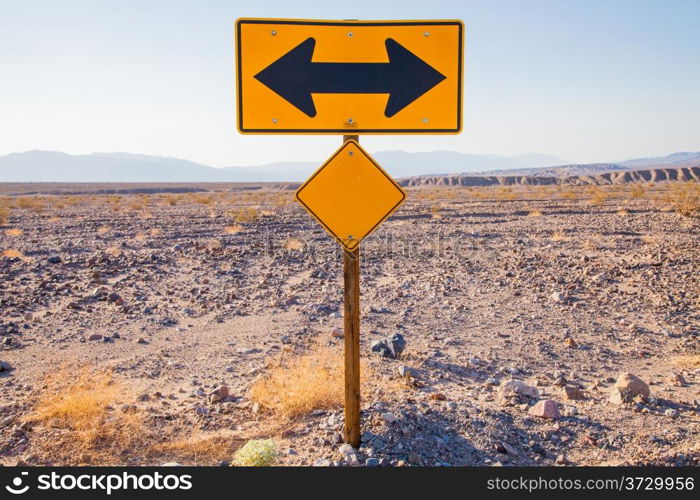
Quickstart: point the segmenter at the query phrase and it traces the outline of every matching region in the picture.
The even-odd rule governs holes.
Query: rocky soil
[[[212,206],[183,198],[171,206],[152,195],[144,209],[130,209],[128,195],[112,210],[101,196],[42,210],[15,209],[0,236],[0,316],[0,463],[49,463],[32,445],[50,430],[23,425],[40,397],[45,377],[65,363],[111,369],[132,390],[134,408],[148,416],[149,427],[176,437],[194,429],[210,431],[228,430],[243,437],[267,432],[283,451],[280,463],[294,465],[490,465],[699,464],[700,452],[700,219],[664,211],[647,199],[610,198],[594,206],[585,200],[476,199],[458,187],[450,196],[436,199],[420,190],[410,190],[407,203],[362,245],[362,355],[370,364],[375,381],[363,394],[362,445],[357,451],[342,445],[342,409],[320,410],[283,425],[270,425],[275,417],[249,399],[248,389],[270,360],[285,352],[300,352],[318,341],[343,347],[336,328],[343,325],[341,252],[315,221],[298,206],[261,197],[246,202],[258,214],[236,223],[230,217],[231,203]],[[407,344],[396,358],[392,349],[371,349],[372,344],[399,332]],[[127,461],[145,465],[169,460],[145,456]],[[221,384],[228,386],[229,397],[208,397]]]

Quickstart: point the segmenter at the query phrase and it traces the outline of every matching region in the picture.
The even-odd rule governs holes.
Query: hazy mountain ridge
[[[72,155],[59,152],[37,150],[21,153],[14,153],[0,157],[0,182],[299,182],[305,180],[322,162],[278,162],[256,166],[216,168],[181,159],[125,153],[96,153],[88,155]],[[544,155],[531,154],[508,157],[496,155],[479,155],[445,151],[437,151],[422,153],[408,153],[401,151],[383,151],[373,156],[394,177],[405,177],[415,175],[429,175],[486,170],[552,166],[562,162],[559,158]]]
[[[200,183],[205,182],[274,182],[302,182],[319,166],[321,162],[279,162],[256,166],[216,168],[181,159],[126,153],[96,153],[88,155],[72,155],[59,152],[36,150],[22,153],[13,153],[0,157],[0,182],[65,182],[69,183],[104,182]],[[665,157],[630,160],[621,163],[567,164],[555,157],[537,154],[520,155],[512,157],[470,154],[451,151],[438,151],[411,153],[396,150],[379,152],[373,156],[395,178],[488,177],[521,177],[556,178],[597,175],[605,173],[634,170],[642,165],[660,167],[675,167],[700,164],[700,153],[674,153]]]

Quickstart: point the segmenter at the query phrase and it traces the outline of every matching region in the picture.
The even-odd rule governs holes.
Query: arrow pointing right
[[[388,93],[389,97],[384,113],[386,117],[392,117],[445,79],[446,77],[394,40],[388,37],[385,42],[389,63],[317,63],[312,61],[316,40],[312,38],[308,38],[257,74],[255,78],[308,116],[313,117],[317,115],[312,93],[341,94],[345,93],[362,94]]]

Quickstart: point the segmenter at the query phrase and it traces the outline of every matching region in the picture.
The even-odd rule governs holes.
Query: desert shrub
[[[633,198],[641,198],[644,196],[645,192],[644,187],[641,185],[633,185],[630,189],[630,196]]]
[[[666,198],[673,210],[677,213],[684,216],[690,216],[697,212],[700,212],[700,184],[689,182],[673,184],[666,196]]]
[[[255,208],[251,207],[241,207],[241,208],[230,211],[228,215],[237,223],[248,223],[255,222],[260,216],[259,212]]]
[[[271,466],[276,462],[278,455],[277,448],[275,442],[269,438],[265,440],[253,440],[249,441],[241,448],[236,452],[233,458],[233,465],[238,466]]]
[[[22,229],[18,228],[10,228],[5,231],[5,234],[10,237],[17,237],[22,235],[23,233]]]
[[[10,208],[5,206],[0,206],[0,225],[4,225],[8,223],[11,212]]]
[[[207,433],[200,431],[196,431],[187,437],[156,444],[150,447],[148,454],[166,458],[192,462],[196,464],[208,463],[230,459],[233,452],[242,440],[234,436],[232,431],[223,431]]]
[[[43,200],[37,197],[22,197],[17,200],[17,205],[19,208],[37,211],[42,211],[45,207]]]
[[[559,242],[568,241],[569,237],[563,232],[558,231],[553,233],[550,239],[555,242]]]
[[[607,194],[601,189],[597,187],[595,187],[591,190],[589,202],[592,205],[600,205],[605,202],[607,198]]]
[[[24,258],[24,254],[20,251],[16,249],[12,248],[11,249],[7,249],[2,252],[2,256],[8,258]]]
[[[537,209],[530,211],[528,214],[529,217],[539,217],[543,215],[541,211]]]
[[[131,452],[146,439],[143,419],[139,412],[116,410],[125,394],[125,389],[121,384],[115,381],[110,373],[104,372],[93,373],[86,368],[71,370],[63,368],[47,377],[44,390],[40,393],[34,414],[31,419],[33,425],[42,425],[48,430],[40,434],[42,438],[34,441],[32,446],[46,456],[70,463],[76,460],[85,461],[82,457],[86,454],[93,460],[101,465],[120,462],[125,454]]]
[[[344,362],[342,350],[329,346],[315,348],[303,354],[280,358],[273,363],[267,374],[255,381],[251,387],[250,394],[253,401],[283,417],[290,419],[307,414],[314,410],[340,408],[344,400]],[[364,380],[367,376],[368,366],[364,362],[360,371]]]

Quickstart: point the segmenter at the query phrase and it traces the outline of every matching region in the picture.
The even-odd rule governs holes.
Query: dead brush
[[[7,249],[3,251],[2,252],[2,256],[8,258],[15,258],[24,259],[25,257],[23,253],[17,249],[11,248],[12,249]]]
[[[255,222],[260,216],[260,215],[257,209],[253,207],[240,207],[242,208],[235,209],[228,212],[228,216],[232,218],[234,222],[239,224],[250,223]]]
[[[32,210],[36,212],[40,212],[45,209],[45,205],[44,201],[40,198],[36,197],[22,197],[17,200],[17,207],[28,210]]]
[[[566,233],[559,231],[555,231],[550,238],[551,241],[556,242],[564,242],[569,241],[570,238],[568,237]]]
[[[6,206],[0,206],[0,226],[6,225],[9,221],[9,219],[11,212],[10,208]]]
[[[697,212],[700,212],[700,184],[692,182],[686,182],[682,183],[677,183],[671,186],[664,199],[676,213],[685,216],[690,216]]]
[[[245,443],[244,439],[230,431],[223,431],[212,433],[197,431],[186,437],[156,444],[150,447],[147,453],[148,457],[167,457],[167,459],[197,464],[209,464],[223,460],[229,460],[235,451]]]
[[[588,201],[589,204],[597,206],[602,204],[606,201],[608,197],[606,193],[601,189],[595,186],[590,192],[590,198]]]
[[[533,209],[535,210],[531,210],[528,214],[529,217],[540,217],[543,215],[542,211],[538,209]]]
[[[65,464],[77,463],[95,463],[101,465],[123,463],[125,456],[139,454],[140,450],[149,439],[142,415],[134,411],[123,411],[115,409],[128,397],[123,385],[115,380],[109,372],[94,372],[85,367],[71,370],[66,366],[46,377],[44,388],[39,393],[34,414],[29,419],[33,428],[41,425],[44,429],[33,442],[33,450],[45,460]]]
[[[10,228],[5,231],[5,234],[9,237],[17,237],[22,235],[23,234],[23,230],[19,228]]]
[[[633,185],[630,189],[630,197],[636,199],[643,198],[645,194],[645,190],[643,186],[638,184],[637,185]]]
[[[344,361],[342,349],[338,346],[318,346],[305,353],[283,357],[272,362],[267,374],[255,381],[250,390],[251,399],[284,419],[289,420],[306,415],[314,410],[321,409],[328,410],[342,407],[344,399]],[[361,364],[361,383],[371,379],[368,365],[364,360]]]

